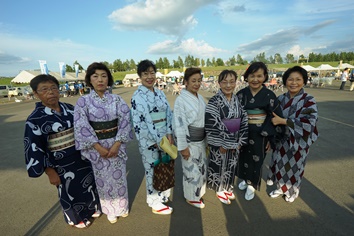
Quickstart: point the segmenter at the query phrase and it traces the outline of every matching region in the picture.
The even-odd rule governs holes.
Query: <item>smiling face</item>
[[[292,72],[289,76],[286,81],[286,87],[288,90],[291,97],[293,97],[303,88],[304,84],[304,79],[301,74],[302,73],[296,72]]]
[[[232,74],[228,74],[223,80],[219,82],[219,83],[221,90],[224,94],[226,98],[230,99],[236,86],[236,79],[234,75]]]
[[[260,68],[258,70],[251,74],[249,74],[248,79],[247,77],[248,81],[249,87],[252,91],[257,92],[260,90],[261,90],[263,84],[266,78],[265,75],[264,70]]]
[[[59,99],[60,97],[58,85],[51,81],[48,81],[46,82],[39,83],[36,91],[34,91],[34,95],[39,99],[40,99],[43,105],[52,109],[56,110],[59,108],[60,111],[59,104]]]
[[[153,67],[149,67],[147,70],[142,72],[140,77],[142,85],[149,89],[149,90],[154,91],[154,86],[156,79],[156,74]]]
[[[192,75],[191,75],[188,80],[188,81],[185,82],[186,88],[186,90],[195,95],[197,95],[198,92],[201,85],[202,79],[202,78],[201,74],[197,73]]]
[[[107,88],[108,84],[108,75],[106,71],[97,69],[96,71],[95,69],[95,73],[90,76],[90,82],[92,85],[97,94],[102,97]]]

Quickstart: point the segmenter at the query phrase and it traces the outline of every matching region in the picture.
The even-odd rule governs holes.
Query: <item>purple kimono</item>
[[[120,216],[129,212],[127,181],[126,174],[126,163],[127,159],[126,148],[126,142],[132,140],[133,136],[130,121],[130,109],[123,99],[118,95],[105,92],[102,99],[93,89],[90,94],[83,96],[79,98],[75,107],[74,117],[75,139],[75,143],[76,149],[81,150],[82,155],[91,161],[96,181],[97,188],[101,203],[103,213],[109,216]],[[116,120],[118,129],[115,137],[104,139],[98,139],[96,133],[89,122],[104,122]],[[98,143],[102,146],[109,149],[116,141],[120,141],[121,145],[119,149],[118,156],[113,158],[102,158],[99,154],[97,150],[93,148],[94,143]]]

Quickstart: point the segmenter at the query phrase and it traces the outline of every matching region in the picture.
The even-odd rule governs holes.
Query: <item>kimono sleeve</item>
[[[37,177],[41,176],[47,167],[55,167],[49,163],[49,156],[47,152],[47,144],[46,137],[41,133],[40,126],[36,124],[29,120],[27,120],[25,125],[24,140],[24,150],[26,167],[29,177]]]
[[[217,102],[215,98],[216,97],[214,97],[210,99],[206,107],[205,116],[205,129],[207,136],[214,137],[218,137],[220,133],[220,129],[221,121],[219,108],[217,106]]]
[[[80,97],[78,100],[74,109],[74,120],[75,142],[75,146],[77,150],[83,150],[91,148],[94,144],[99,142],[99,141],[95,132],[89,122],[87,105],[88,107],[89,105],[87,101],[86,101],[84,97]]]
[[[304,149],[308,148],[313,142],[317,140],[318,134],[316,125],[318,118],[318,112],[317,105],[315,99],[311,96],[306,96],[303,104],[295,114],[299,114],[294,118],[287,118],[287,124],[288,128],[291,134],[290,137],[290,149],[296,150],[299,148]]]
[[[183,105],[183,101],[178,97],[175,102],[174,109],[173,117],[174,129],[174,133],[177,139],[177,146],[179,151],[186,149],[188,147],[187,138],[186,127],[188,124],[186,118],[186,112],[188,112]]]
[[[280,117],[283,117],[282,111],[279,100],[277,99],[276,95],[272,92],[267,105],[266,108],[266,115],[267,115],[262,127],[261,134],[263,136],[268,136],[271,140],[276,134],[276,128],[273,124],[271,120],[273,117],[273,112]]]
[[[167,124],[167,134],[173,134],[172,121],[173,123],[173,114],[167,99],[164,93],[161,91],[162,94],[165,100],[166,106],[166,112],[167,120],[166,118]],[[162,138],[163,137],[161,137],[158,142],[159,144]]]
[[[118,141],[122,143],[125,143],[132,140],[133,138],[131,123],[130,109],[129,108],[125,101],[120,97],[117,98],[119,98],[116,104],[116,110],[118,114],[117,114],[119,118],[118,121],[118,130],[117,134],[114,141]]]

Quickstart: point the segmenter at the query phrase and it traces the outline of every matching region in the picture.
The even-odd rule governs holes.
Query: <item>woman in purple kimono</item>
[[[74,107],[70,104],[59,102],[59,83],[57,79],[50,75],[43,74],[35,77],[31,80],[30,84],[35,96],[41,101],[36,103],[35,109],[29,116],[26,121],[24,139],[24,147],[27,169],[29,177],[40,177],[44,172],[48,176],[50,184],[56,186],[65,221],[70,225],[80,228],[85,228],[90,224],[90,217],[99,217],[101,208],[96,189],[91,163],[81,156],[80,152],[75,149],[73,122],[74,116]]]
[[[95,62],[88,67],[85,78],[86,84],[92,88],[90,94],[83,96],[79,98],[75,107],[74,123],[75,131],[75,144],[77,149],[81,151],[82,155],[91,161],[93,168],[103,213],[107,215],[108,220],[112,223],[116,223],[119,216],[124,217],[128,216],[129,208],[126,169],[127,154],[126,151],[126,143],[132,139],[132,132],[130,122],[130,109],[123,99],[118,95],[108,93],[107,86],[113,86],[113,78],[108,68],[102,63]]]
[[[274,125],[285,125],[285,131],[277,143],[272,156],[271,171],[267,184],[271,185],[275,182],[278,188],[270,193],[270,198],[275,198],[283,196],[287,202],[293,202],[298,196],[310,146],[317,140],[318,136],[317,126],[318,114],[317,106],[314,97],[306,93],[303,88],[307,84],[308,76],[306,70],[299,66],[295,66],[287,70],[283,76],[283,83],[288,90],[288,92],[278,96],[284,119],[273,113],[274,117],[272,121]]]

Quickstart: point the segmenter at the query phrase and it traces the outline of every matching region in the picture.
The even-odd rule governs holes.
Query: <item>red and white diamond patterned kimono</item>
[[[318,133],[316,125],[318,118],[318,112],[315,100],[312,96],[306,93],[301,89],[299,93],[291,99],[289,93],[284,93],[278,97],[281,106],[283,110],[283,117],[287,119],[287,124],[285,128],[285,133],[281,139],[277,141],[275,150],[273,150],[271,167],[269,178],[273,180],[277,184],[277,188],[281,190],[287,198],[291,198],[294,199],[298,197],[302,178],[310,146],[318,137]]]

